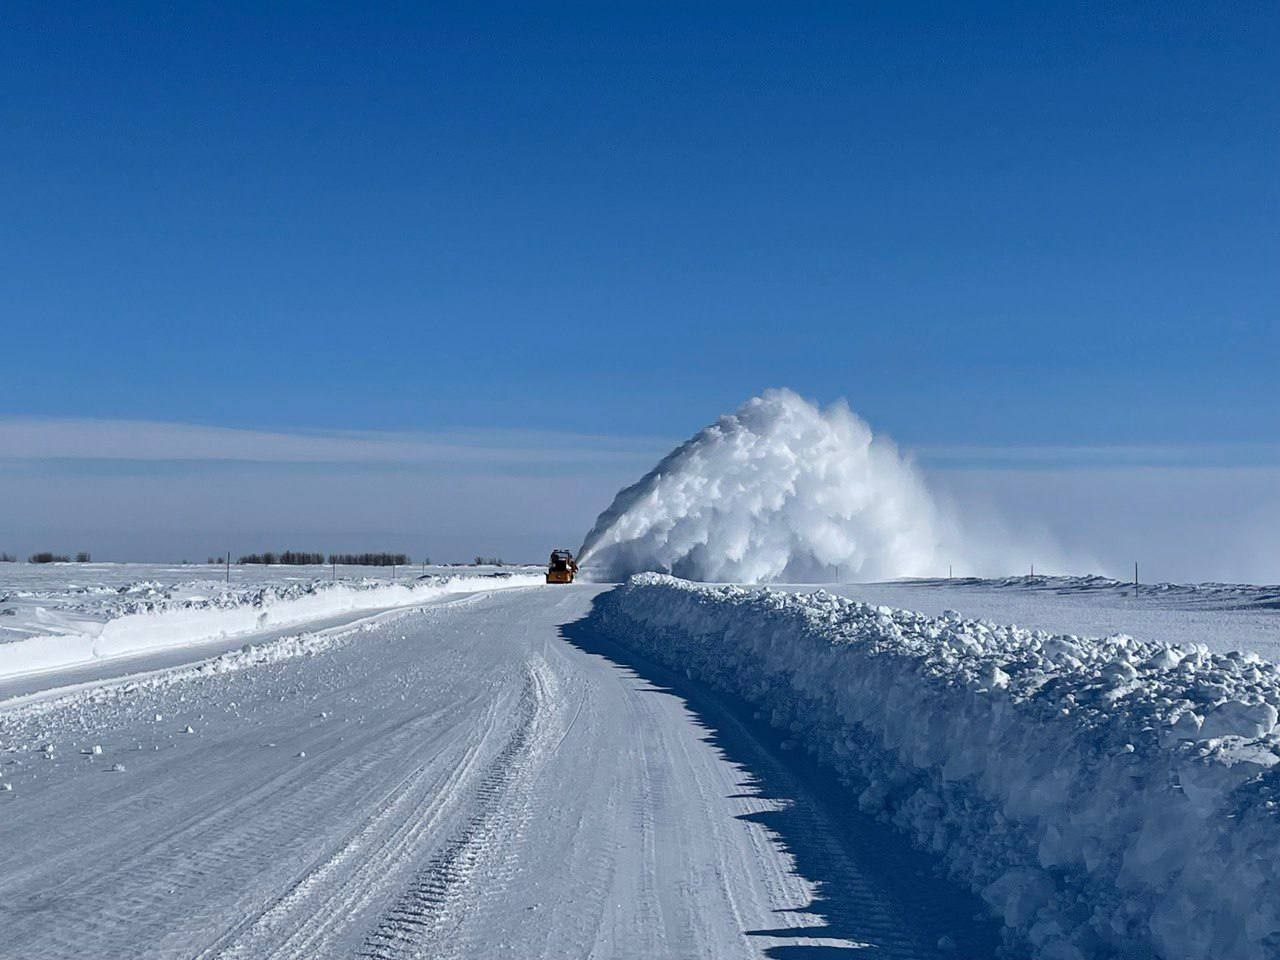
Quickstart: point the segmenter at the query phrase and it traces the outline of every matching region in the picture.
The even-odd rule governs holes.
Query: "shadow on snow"
[[[827,942],[762,945],[762,954],[777,960],[814,960],[940,957],[975,960],[995,957],[1001,939],[999,923],[986,918],[984,906],[976,896],[942,878],[938,859],[913,849],[901,835],[858,810],[855,798],[830,771],[796,751],[744,701],[679,674],[601,635],[590,616],[561,627],[561,636],[580,651],[603,658],[648,685],[647,691],[678,698],[721,755],[742,773],[741,790],[730,799],[767,799],[777,802],[780,808],[739,815],[736,819],[764,825],[793,860],[797,874],[811,882],[816,895],[805,907],[780,910],[777,927],[744,931],[749,936],[764,939],[822,940]],[[783,914],[804,914],[821,922],[789,927]],[[945,936],[954,943],[954,949],[940,950],[936,944]],[[916,932],[909,941],[902,938],[904,928]]]

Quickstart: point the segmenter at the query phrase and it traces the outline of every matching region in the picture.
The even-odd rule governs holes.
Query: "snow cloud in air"
[[[746,402],[675,449],[638,482],[618,493],[587,536],[579,554],[596,576],[615,580],[640,571],[663,571],[692,580],[745,582],[862,580],[946,573],[948,562],[976,564],[955,548],[954,526],[915,468],[888,439],[879,437],[841,401],[823,409],[787,389],[772,389]]]

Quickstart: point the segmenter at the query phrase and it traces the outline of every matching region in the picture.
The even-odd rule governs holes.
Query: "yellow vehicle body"
[[[568,550],[559,549],[552,551],[546,576],[546,584],[567,584],[573,582],[578,568],[577,564],[572,555]]]

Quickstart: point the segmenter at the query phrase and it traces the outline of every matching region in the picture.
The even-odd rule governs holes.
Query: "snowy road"
[[[176,670],[0,711],[0,780],[13,785],[0,799],[0,957],[112,957],[781,957],[991,957],[994,933],[972,919],[976,903],[928,875],[928,865],[862,820],[840,794],[741,709],[604,643],[583,624],[599,586],[485,592],[373,617],[360,629],[217,670]]]

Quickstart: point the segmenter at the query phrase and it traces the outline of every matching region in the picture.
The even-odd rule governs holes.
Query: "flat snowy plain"
[[[252,601],[265,591],[296,592],[329,582],[367,586],[391,583],[410,583],[422,576],[448,577],[537,572],[542,568],[520,567],[409,565],[394,568],[345,565],[232,565],[229,570],[218,564],[78,563],[0,563],[0,644],[32,636],[95,631],[103,622],[132,612],[163,610],[220,600],[226,607]]]
[[[210,577],[210,567],[129,564],[69,565],[4,565],[0,579],[0,694],[18,692],[9,681],[24,680],[22,686],[34,690],[45,686],[40,674],[73,670],[85,680],[189,661],[196,650],[208,655],[230,649],[247,638],[264,639],[304,625],[314,629],[472,589],[471,583],[507,586],[542,582],[542,570],[528,567],[401,568],[341,568],[341,574],[332,567],[233,567],[225,577]]]
[[[550,587],[482,577],[368,608],[319,603],[312,618],[182,644],[191,607],[205,617],[216,587],[192,585],[188,569],[14,567],[28,579],[0,580],[16,642],[34,644],[38,608],[61,635],[100,636],[100,624],[145,614],[181,626],[173,641],[47,673],[0,678],[0,957],[683,957],[870,958],[1027,956],[1031,949],[1001,953],[1002,926],[986,900],[944,874],[943,857],[920,853],[809,756],[796,715],[780,730],[727,686],[663,665],[651,646],[603,628],[595,613],[608,585]],[[1185,608],[1153,597],[1127,622],[1086,590],[1046,591],[1035,586],[893,584],[840,588],[842,592],[898,591],[902,606],[938,606],[1078,633],[1147,630],[1199,615],[1259,650],[1274,616],[1259,597],[1227,609]],[[238,625],[238,607],[387,587],[374,581],[316,591],[306,571],[266,570],[270,582],[243,577],[216,612]],[[637,590],[628,617],[671,608],[666,586]],[[152,588],[155,613],[130,605]]]
[[[1022,577],[1005,580],[921,580],[830,586],[830,592],[874,604],[914,610],[936,616],[951,608],[970,618],[1066,634],[1101,636],[1123,633],[1145,641],[1181,644],[1203,644],[1215,652],[1250,651],[1274,660],[1280,659],[1280,586],[1217,584],[1185,585],[1153,584],[1139,586],[1098,578],[1054,577]],[[808,592],[812,585],[791,588]]]

